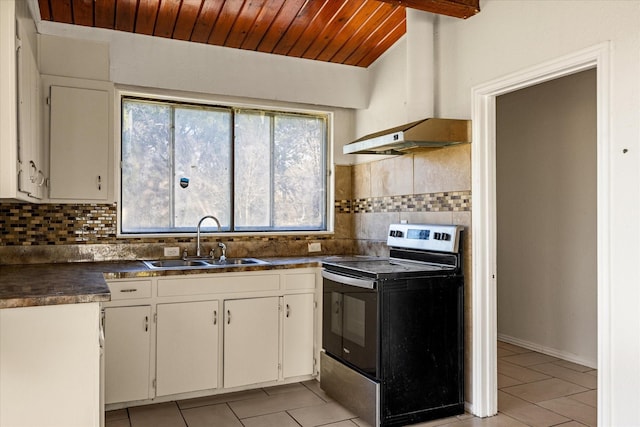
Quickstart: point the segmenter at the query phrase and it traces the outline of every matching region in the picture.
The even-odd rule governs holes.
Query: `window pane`
[[[203,105],[125,98],[122,102],[122,123],[120,231],[126,233],[158,233],[193,232],[200,218],[210,214],[218,218],[224,231],[255,231],[326,230],[326,117],[258,110],[236,110],[231,107]],[[214,221],[208,221],[202,225],[207,231],[215,229]]]
[[[280,229],[320,229],[324,228],[325,206],[325,179],[324,154],[325,150],[324,121],[318,118],[281,115],[277,115],[275,119],[274,136],[274,227]]]
[[[175,228],[195,229],[199,219],[206,215],[213,215],[219,220],[223,228],[228,230],[230,226],[230,215],[231,205],[230,200],[231,180],[230,176],[231,130],[231,113],[227,110],[180,107],[175,109],[175,167],[174,184]],[[213,221],[203,223],[203,229],[216,228]],[[189,179],[188,187],[183,188],[180,184],[181,179]]]
[[[122,110],[122,174],[121,178],[122,230],[126,232],[145,232],[157,230],[170,225],[171,221],[170,199],[171,189],[170,181],[172,156],[170,147],[171,113],[169,107],[159,104],[124,100]]]
[[[271,227],[271,201],[272,197],[271,182],[271,115],[251,112],[242,112],[235,115],[235,221],[236,229],[264,229]]]

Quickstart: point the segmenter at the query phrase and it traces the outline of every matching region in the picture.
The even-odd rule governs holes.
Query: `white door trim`
[[[471,404],[468,409],[479,418],[497,414],[497,352],[496,348],[497,328],[496,314],[497,310],[496,289],[497,280],[496,247],[496,121],[495,101],[497,96],[588,69],[597,68],[597,229],[598,373],[598,425],[610,425],[610,398],[611,394],[610,377],[610,296],[606,284],[610,275],[610,262],[608,258],[610,251],[610,208],[607,201],[610,185],[609,151],[610,147],[610,43],[606,42],[560,58],[489,82],[472,88],[472,261],[472,352]]]

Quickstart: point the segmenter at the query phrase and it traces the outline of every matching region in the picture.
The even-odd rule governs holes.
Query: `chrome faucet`
[[[201,253],[200,238],[200,233],[201,225],[204,220],[208,218],[212,219],[216,222],[217,226],[217,231],[221,231],[221,227],[219,222],[217,218],[211,215],[209,215],[202,217],[199,221],[196,229],[197,233],[196,250],[196,257],[200,257]]]
[[[221,249],[222,255],[221,253],[220,259],[219,257],[220,262],[224,262],[226,259],[226,249],[227,249],[225,244],[221,242],[219,242],[218,245]]]

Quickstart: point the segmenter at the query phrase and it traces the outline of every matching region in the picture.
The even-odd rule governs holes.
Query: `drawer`
[[[151,298],[151,280],[145,280],[137,281],[133,280],[131,281],[127,281],[107,282],[111,293],[111,300],[123,300],[130,299]]]
[[[288,290],[307,289],[315,289],[316,285],[316,274],[311,272],[306,272],[304,273],[284,274],[283,277],[284,285],[284,289]]]
[[[279,290],[279,275],[273,274],[271,275],[244,275],[240,276],[206,277],[190,277],[158,279],[158,296],[162,297],[171,296],[209,294],[225,292],[227,293],[276,290]]]

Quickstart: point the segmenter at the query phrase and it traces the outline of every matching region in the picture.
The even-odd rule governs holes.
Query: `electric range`
[[[323,261],[323,351],[321,355],[321,387],[333,398],[374,426],[398,426],[464,413],[463,388],[463,281],[460,244],[463,227],[455,225],[411,224],[391,224],[387,235],[390,257],[357,256],[349,257],[331,257]]]

